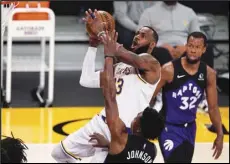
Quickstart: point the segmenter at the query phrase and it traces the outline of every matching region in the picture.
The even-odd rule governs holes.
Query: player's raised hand
[[[97,47],[101,42],[101,40],[96,36],[89,36],[89,43],[91,47]]]
[[[91,9],[87,9],[89,10],[85,11],[85,17],[81,19],[86,23],[92,24],[93,23],[94,15]]]
[[[101,35],[100,38],[102,42],[104,45],[104,54],[107,55],[115,55],[115,54],[117,50],[118,43],[117,42],[118,37],[118,33],[114,30],[111,32],[106,31],[105,34]]]
[[[214,142],[213,145],[212,149],[214,150],[213,157],[216,159],[218,159],[222,152],[223,146],[223,136],[217,136],[217,137]]]
[[[106,23],[101,21],[101,20],[98,19],[99,15],[96,8],[94,11],[94,13],[91,9],[87,9],[89,10],[85,11],[85,17],[81,19],[83,19],[83,20],[87,25],[88,26],[89,26],[94,34],[98,35],[100,32],[105,31],[106,27]]]

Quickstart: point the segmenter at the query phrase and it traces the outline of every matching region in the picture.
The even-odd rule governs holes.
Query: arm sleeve
[[[132,20],[128,17],[127,13],[128,5],[127,7],[127,2],[123,1],[116,1],[112,4],[114,4],[114,11],[116,18],[117,21],[126,28],[132,31],[136,32],[138,25]]]
[[[100,71],[95,71],[95,63],[97,48],[91,47],[89,47],[86,54],[83,62],[82,71],[80,79],[80,85],[89,88],[100,88]]]

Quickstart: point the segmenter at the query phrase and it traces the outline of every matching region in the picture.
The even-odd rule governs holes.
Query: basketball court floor
[[[62,140],[69,134],[79,129],[83,126],[96,114],[103,108],[101,107],[64,107],[60,108],[22,108],[2,109],[2,134],[9,136],[12,131],[16,138],[21,138],[24,142],[28,144],[29,150],[27,151],[28,157],[28,162],[54,162],[50,154],[52,150],[53,145],[56,144]],[[208,114],[200,111],[197,117],[197,131],[196,146],[194,158],[193,162],[222,162],[227,163],[229,160],[229,136],[227,133],[224,137],[224,147],[222,156],[217,160],[213,160],[212,155],[212,143],[217,135],[207,128],[211,125]],[[229,131],[229,108],[220,108],[224,126],[228,134]],[[163,162],[159,147],[158,148],[158,153],[157,157],[156,162]],[[90,158],[82,160],[84,162],[91,159]]]

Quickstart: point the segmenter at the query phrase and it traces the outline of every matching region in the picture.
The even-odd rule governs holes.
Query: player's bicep
[[[206,93],[208,105],[208,108],[211,110],[216,109],[218,106],[217,90],[216,81],[216,72],[210,68],[208,72],[207,79]]]
[[[111,119],[107,119],[107,124],[109,128],[111,135],[112,140],[115,141],[119,141],[120,139],[120,137],[125,131],[126,126],[125,125],[123,121],[118,117]]]
[[[145,53],[143,54],[141,54],[137,57],[136,64],[138,68],[148,71],[153,71],[155,72],[159,70],[161,66],[160,65],[159,61],[150,55]]]

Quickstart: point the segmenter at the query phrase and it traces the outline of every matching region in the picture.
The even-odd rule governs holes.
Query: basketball
[[[113,31],[115,28],[115,21],[112,15],[109,13],[105,11],[100,10],[96,12],[98,13],[98,18],[102,23],[105,22],[106,24],[106,30],[111,31]],[[89,24],[86,24],[86,30],[90,37],[91,36],[96,36],[98,35],[94,32]]]

